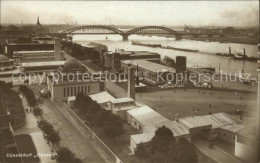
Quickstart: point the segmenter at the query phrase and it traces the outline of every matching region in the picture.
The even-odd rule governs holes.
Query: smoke
[[[228,22],[236,24],[240,26],[259,26],[259,11],[258,7],[254,6],[255,7],[249,6],[245,6],[243,9],[239,8],[241,9],[236,8],[228,9],[224,10],[220,15],[221,15],[221,19],[225,22]],[[232,25],[231,23],[230,25]]]

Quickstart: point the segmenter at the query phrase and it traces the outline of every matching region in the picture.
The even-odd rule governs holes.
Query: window
[[[71,96],[73,96],[73,87],[71,87]]]
[[[233,135],[232,138],[233,141],[235,141],[235,135]]]
[[[85,96],[87,93],[87,87],[85,85]]]
[[[77,95],[76,92],[76,87],[74,87],[74,95],[76,96]]]
[[[90,93],[90,86],[88,86],[88,93]]]
[[[226,137],[226,133],[223,133],[223,137],[225,138]]]
[[[64,92],[64,97],[66,97],[66,89],[65,87],[63,91],[64,91],[63,94]]]

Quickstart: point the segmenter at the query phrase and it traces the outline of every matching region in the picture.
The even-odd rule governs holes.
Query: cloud
[[[242,8],[237,8],[227,9],[221,12],[220,17],[224,22],[229,22],[231,26],[233,22],[235,24],[236,24],[240,26],[259,26],[259,9],[255,6],[245,6]]]

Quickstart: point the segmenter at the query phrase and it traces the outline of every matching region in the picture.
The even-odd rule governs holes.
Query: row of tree
[[[50,143],[54,144],[59,143],[61,139],[60,140],[59,132],[54,130],[54,128],[50,123],[45,120],[42,120],[37,122],[38,123],[38,127],[42,130],[44,137],[44,139],[48,142],[46,143]]]
[[[37,104],[37,100],[32,90],[27,87],[28,86],[23,85],[21,86],[20,86],[19,90],[21,91],[26,98],[27,102],[30,107],[35,107]]]
[[[149,162],[160,163],[170,162],[187,163],[189,162],[196,163],[198,160],[195,148],[189,141],[182,137],[177,140],[179,141],[176,141],[172,132],[169,128],[163,126],[159,128],[158,128],[154,136],[149,144],[150,148],[147,148],[147,145],[143,143],[138,145],[136,151],[135,150],[135,155],[139,157],[141,162],[142,159],[146,159],[150,158]]]
[[[100,59],[100,54],[99,50],[82,46],[80,44],[74,43],[70,41],[63,41],[62,44],[63,49],[67,52],[73,57],[79,59],[85,59],[99,61]]]
[[[110,138],[114,138],[118,137],[122,134],[124,133],[123,121],[120,117],[116,115],[111,113],[111,111],[108,111],[102,108],[97,102],[92,100],[89,96],[86,96],[82,93],[78,93],[76,97],[75,103],[75,107],[79,110],[80,114],[83,114],[86,118],[86,123],[91,126],[95,126],[101,128],[104,133],[104,135],[108,136]]]
[[[47,142],[48,143],[52,143],[53,145],[60,142],[61,140],[60,135],[59,137],[59,132],[54,129],[53,125],[49,123],[49,122],[45,120],[40,120],[42,121],[38,121],[38,127],[42,130],[44,137],[44,138]],[[73,152],[66,147],[62,147],[59,151],[58,149],[56,160],[58,161],[56,162],[62,163],[66,162],[81,163],[82,161],[78,158],[77,158]],[[36,110],[38,110],[37,108]]]

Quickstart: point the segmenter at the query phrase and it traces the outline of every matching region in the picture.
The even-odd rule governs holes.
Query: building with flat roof
[[[144,105],[146,106],[142,106],[135,109],[128,110],[127,113],[127,119],[128,123],[132,125],[135,128],[139,130],[137,131],[143,132],[143,130],[144,126],[157,124],[158,123],[167,122],[171,121],[169,120],[160,114],[158,113],[148,106]]]
[[[134,68],[136,71],[138,68],[138,72],[140,73],[143,80],[151,84],[155,85],[167,83],[167,75],[170,74],[172,75],[168,78],[171,79],[171,77],[174,79],[176,79],[175,75],[176,73],[176,69],[172,67],[167,66],[154,62],[146,60],[123,60],[125,61],[121,61],[121,68],[126,74],[127,72],[127,68],[130,66]]]
[[[114,52],[110,52],[104,53],[104,59],[105,59],[104,63],[104,67],[105,67],[108,69],[120,69],[121,64],[120,61],[127,60],[143,59],[144,60],[155,60],[159,61],[160,59],[160,54],[146,51],[126,51],[122,49],[118,49]]]
[[[64,65],[66,61],[50,61],[48,62],[35,62],[21,63],[20,68],[21,71],[24,72],[42,72],[57,71],[59,67]]]
[[[178,118],[178,122],[184,126],[188,129],[191,135],[199,135],[209,140],[220,138],[222,139],[224,136],[225,141],[230,142],[232,142],[233,137],[231,136],[230,135],[228,139],[225,135],[229,134],[229,132],[224,130],[228,130],[222,127],[237,124],[239,124],[241,121],[223,112],[219,113],[201,116],[190,116],[182,118]],[[235,135],[235,133],[232,134]]]
[[[144,105],[140,103],[132,98],[128,97],[124,97],[126,98],[120,98],[112,100],[109,101],[108,105],[109,109],[113,112],[111,113],[118,115],[121,119],[126,120],[127,120],[127,111],[130,110],[143,106]]]
[[[158,128],[164,126],[168,128],[173,132],[174,137],[178,142],[178,140],[180,137],[184,137],[188,139],[190,139],[189,131],[183,126],[179,123],[175,121],[170,121],[166,122],[159,123],[152,125],[144,126],[144,130],[143,133],[130,136],[130,148],[133,153],[136,150],[137,146],[141,144],[142,142],[148,149],[150,143]]]
[[[8,43],[5,47],[5,52],[8,56],[12,58],[13,56],[13,52],[16,51],[32,51],[49,50],[54,50],[54,42],[52,43]]]
[[[53,46],[54,46],[54,50],[47,50],[23,51],[13,51],[13,58],[15,62],[15,64],[20,65],[21,63],[30,62],[35,62],[52,61],[60,61],[64,60],[64,53],[65,52],[61,51],[61,40],[59,39],[55,39],[55,42]]]
[[[70,59],[65,62],[63,66],[59,66],[57,73],[47,73],[47,82],[48,90],[50,93],[51,98],[53,101],[56,97],[57,98],[63,101],[67,101],[68,97],[72,96],[76,96],[81,91],[84,95],[88,95],[96,93],[103,91],[105,87],[104,82],[100,82],[96,78],[94,82],[89,76],[85,76],[85,74],[91,75],[83,65],[76,59]]]

